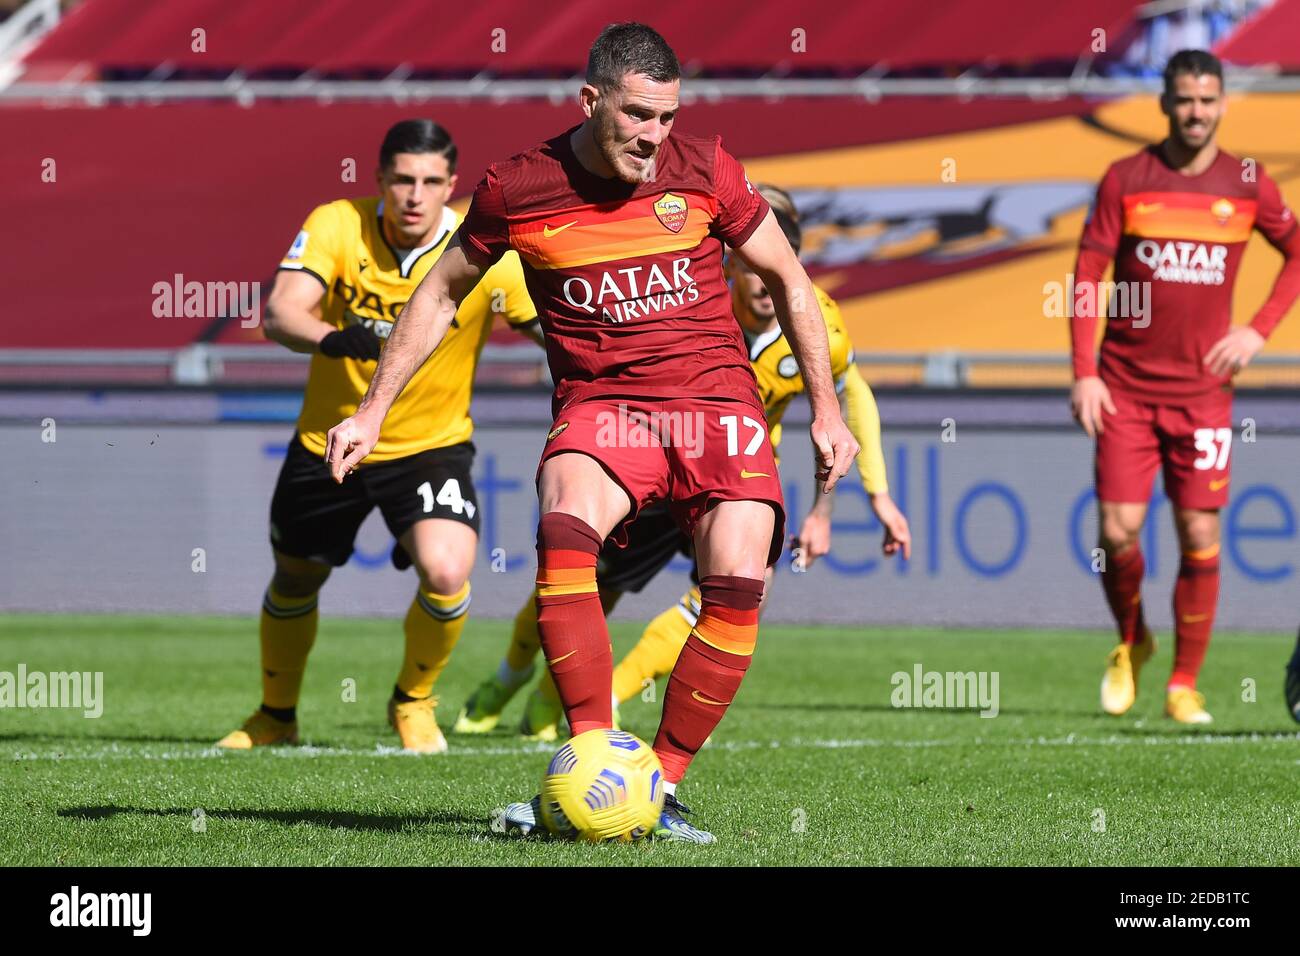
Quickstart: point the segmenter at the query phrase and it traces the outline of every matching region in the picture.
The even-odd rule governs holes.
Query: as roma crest
[[[653,208],[656,216],[661,223],[673,233],[679,233],[686,224],[688,215],[688,209],[686,199],[670,192],[665,194],[653,204]]]
[[[1221,225],[1226,225],[1236,211],[1234,205],[1227,198],[1220,198],[1211,205],[1211,213]]]

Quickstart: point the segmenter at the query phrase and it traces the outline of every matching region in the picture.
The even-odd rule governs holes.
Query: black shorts
[[[356,533],[373,508],[378,507],[390,532],[398,538],[417,522],[430,517],[459,521],[478,532],[480,518],[475,490],[470,476],[475,447],[469,442],[430,450],[394,460],[363,465],[340,484],[334,482],[323,459],[305,448],[295,433],[280,472],[271,505],[270,539],[274,548],[283,554],[342,567],[352,555]],[[402,569],[411,563],[399,545],[394,550],[393,563]]]
[[[621,548],[608,538],[598,558],[597,579],[599,587],[622,592],[639,592],[677,555],[693,556],[690,539],[681,531],[665,503],[658,500],[640,510],[635,519],[626,527],[627,547]],[[692,579],[696,579],[696,570],[692,568]]]

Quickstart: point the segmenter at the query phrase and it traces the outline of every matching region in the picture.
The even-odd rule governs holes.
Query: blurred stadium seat
[[[384,77],[401,65],[409,76],[475,76],[487,70],[495,75],[569,77],[582,69],[589,40],[609,21],[647,16],[645,5],[581,0],[561,6],[519,4],[510,9],[509,29],[495,51],[488,44],[503,21],[500,5],[460,8],[455,17],[431,18],[427,6],[413,1],[365,6],[365,24],[358,29],[355,0],[291,0],[269,6],[257,0],[201,0],[153,5],[142,11],[136,0],[90,0],[25,61],[42,76],[53,77],[61,71],[107,78],[214,76],[236,71],[246,75],[280,77],[309,72],[317,76]],[[1003,3],[993,30],[985,6],[963,0],[931,0],[923,20],[893,0],[807,6],[793,19],[782,0],[725,0],[708,4],[666,4],[654,10],[655,26],[671,40],[688,71],[716,75],[798,71],[852,76],[883,62],[892,70],[953,70],[980,63],[1074,62],[1096,27],[1118,36],[1136,20],[1136,4],[1129,0],[1095,0],[1090,4],[1060,5],[1047,17],[1033,0]],[[804,51],[792,48],[791,36],[770,26],[787,21],[813,39]],[[202,26],[212,41],[200,52],[187,42],[193,28]]]

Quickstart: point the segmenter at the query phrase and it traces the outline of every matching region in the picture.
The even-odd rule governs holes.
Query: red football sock
[[[666,689],[660,726],[654,745],[669,783],[679,783],[696,753],[716,727],[735,696],[751,660],[757,638],[759,605],[764,587],[763,580],[723,575],[708,575],[700,580],[701,606],[700,616],[677,660]]]
[[[1139,545],[1135,543],[1120,552],[1106,555],[1106,565],[1101,577],[1105,594],[1118,628],[1123,643],[1132,645],[1140,640],[1145,630],[1141,600],[1141,585],[1145,570],[1144,559]]]
[[[1174,668],[1168,685],[1194,688],[1210,640],[1218,598],[1220,577],[1219,544],[1207,549],[1183,553],[1175,588],[1173,605],[1176,637]]]
[[[596,583],[596,562],[603,543],[599,534],[579,518],[554,511],[541,517],[538,529],[537,620],[541,646],[574,736],[589,730],[612,727],[611,697],[613,661],[609,634]]]

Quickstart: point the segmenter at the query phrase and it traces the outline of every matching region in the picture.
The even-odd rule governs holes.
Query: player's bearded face
[[[775,316],[775,309],[771,296],[762,279],[735,256],[730,254],[727,259],[726,274],[731,281],[733,314],[744,330],[757,334],[766,331]]]
[[[1196,75],[1183,73],[1176,76],[1172,93],[1164,98],[1164,110],[1170,121],[1170,135],[1188,149],[1198,150],[1213,140],[1223,111],[1223,102],[1221,84],[1218,78],[1211,75]]]
[[[657,154],[660,147],[668,138],[678,105],[679,80],[666,83],[657,82],[642,74],[629,74],[619,89],[610,91],[598,99],[592,113],[594,139],[602,157],[620,180],[632,184],[653,181]]]
[[[377,177],[384,202],[384,218],[390,240],[404,248],[414,248],[425,244],[441,220],[444,207],[455,187],[456,177],[451,171],[446,157],[432,153],[397,153],[390,168],[379,170]]]

